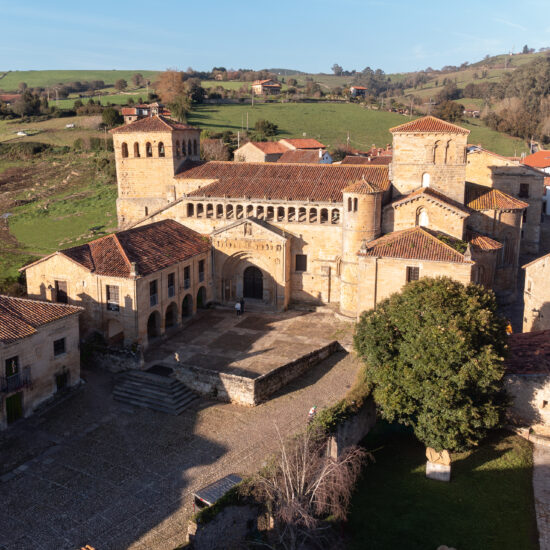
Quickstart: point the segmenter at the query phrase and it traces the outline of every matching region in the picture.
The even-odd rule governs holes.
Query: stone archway
[[[246,298],[258,299],[259,300],[263,299],[263,275],[261,270],[255,266],[248,266],[243,273],[243,297]]]
[[[160,335],[160,331],[161,317],[159,311],[153,311],[150,315],[147,322],[147,336],[149,341],[159,337]]]
[[[183,300],[181,310],[182,320],[191,316],[193,312],[193,300],[191,295],[187,294]]]
[[[178,311],[176,303],[172,302],[166,309],[165,318],[165,329],[173,328],[177,326],[178,320]]]
[[[196,304],[198,309],[202,309],[206,308],[206,290],[204,286],[201,286],[198,291],[197,296]]]

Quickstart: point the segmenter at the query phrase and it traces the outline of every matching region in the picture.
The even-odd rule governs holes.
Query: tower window
[[[406,274],[407,284],[408,282],[417,281],[419,278],[419,267],[417,267],[407,266],[406,270]]]
[[[358,209],[358,200],[359,199],[355,198],[353,200],[353,210],[355,213]]]
[[[128,156],[128,148],[127,143],[123,142],[121,148],[121,153],[123,158],[127,158]]]
[[[182,155],[185,156],[186,156],[186,147],[184,139],[182,142],[181,151]]]
[[[179,157],[180,155],[180,145],[179,141],[180,140],[176,141],[176,147],[175,145],[176,152],[176,156]]]
[[[140,157],[139,144],[140,143],[135,142],[134,145],[134,156],[135,158],[139,158]]]
[[[165,150],[163,142],[160,142],[158,145],[158,156],[161,157],[165,157]]]
[[[198,153],[198,144],[197,140],[194,140],[193,145],[193,152],[196,157]]]
[[[152,157],[152,146],[150,142],[147,142],[146,145],[146,157]]]
[[[295,267],[295,271],[298,272],[306,272],[307,270],[307,255],[301,254],[296,254]]]
[[[430,187],[430,174],[428,173],[424,173],[422,176],[422,186],[423,188]]]
[[[529,196],[529,184],[522,183],[521,185],[520,183],[519,193],[519,197],[522,198],[528,198]]]
[[[350,198],[348,198],[348,212],[352,210],[352,199]]]

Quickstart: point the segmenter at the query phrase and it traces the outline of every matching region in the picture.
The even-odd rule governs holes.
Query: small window
[[[408,266],[406,272],[407,282],[416,281],[419,279],[419,267],[412,267]]]
[[[161,157],[165,157],[165,150],[163,142],[160,142],[158,145],[158,156]]]
[[[121,148],[122,157],[125,158],[129,157],[128,156],[128,147],[127,143],[123,142]]]
[[[134,145],[134,156],[135,158],[139,158],[140,157],[139,144],[140,143],[135,142]]]
[[[67,281],[59,281],[55,280],[55,298],[56,302],[61,303],[68,304],[67,285]]]
[[[175,294],[175,273],[171,273],[169,274],[168,275],[168,285],[167,283],[168,291],[168,296],[172,298]]]
[[[120,303],[119,298],[119,287],[112,285],[106,285],[106,290],[107,310],[112,311],[119,311],[119,307]]]
[[[190,266],[186,266],[184,269],[184,288],[186,289],[190,288]]]
[[[146,145],[146,157],[151,157],[153,156],[152,151],[152,146],[150,142],[147,142]]]
[[[519,193],[519,197],[522,198],[528,198],[529,196],[529,184],[522,183],[521,185],[520,183]]]
[[[155,280],[150,282],[150,306],[152,307],[158,304],[158,291],[157,280]]]
[[[359,199],[355,198],[353,200],[353,211],[356,212],[357,212],[358,208],[358,200]]]
[[[200,260],[198,265],[199,277],[199,282],[205,281],[204,280],[204,276],[205,262],[204,260]]]
[[[306,272],[307,270],[307,255],[301,254],[296,254],[296,262],[295,271],[300,272]]]
[[[144,210],[144,215],[147,216],[149,215],[149,211],[148,207],[145,207]]]
[[[18,356],[14,356],[5,360],[5,373],[6,377],[9,377],[14,375],[18,373],[19,371],[19,360]]]
[[[53,343],[54,356],[58,356],[66,353],[65,338],[56,339]]]

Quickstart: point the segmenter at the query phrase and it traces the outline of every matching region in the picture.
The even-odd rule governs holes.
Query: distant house
[[[0,101],[6,103],[8,106],[12,104],[18,99],[22,96],[19,94],[0,94]]]
[[[282,88],[281,84],[271,79],[264,80],[257,80],[253,82],[252,86],[252,90],[253,94],[258,95],[276,95],[280,93]]]
[[[544,172],[550,174],[550,150],[540,150],[535,153],[524,157],[521,162],[526,165]],[[545,206],[544,210],[546,214],[550,214],[550,176],[545,179],[545,193],[544,198]]]
[[[237,162],[277,162],[283,154],[289,151],[304,150],[314,150],[317,155],[320,148],[325,151],[326,147],[316,139],[303,139],[283,139],[276,142],[249,142],[242,146],[234,152],[234,160]]]
[[[37,406],[52,396],[57,392],[78,384],[80,380],[79,317],[83,308],[60,304],[53,304],[41,301],[4,296],[0,296],[0,387],[0,429],[5,428],[20,418],[29,416]]]
[[[279,163],[295,164],[299,163],[314,164],[332,164],[332,158],[328,151],[321,149],[316,150],[312,149],[307,149],[305,150],[290,150],[284,153],[277,161]]]
[[[351,85],[350,90],[351,97],[364,97],[366,96],[367,88],[362,86],[352,86]]]
[[[124,122],[127,123],[133,122],[140,119],[159,115],[170,116],[170,111],[166,109],[162,104],[156,102],[149,104],[139,104],[132,107],[124,107],[121,109],[121,113],[124,118]]]

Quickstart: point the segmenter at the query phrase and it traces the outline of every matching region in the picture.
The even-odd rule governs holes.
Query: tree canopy
[[[363,313],[357,326],[354,341],[355,348],[365,364],[367,378],[375,384],[374,397],[385,419],[414,427],[415,434],[424,444],[437,450],[457,451],[475,446],[485,435],[487,431],[499,425],[506,403],[501,383],[504,374],[503,359],[505,348],[505,321],[496,314],[496,300],[492,292],[474,284],[466,286],[449,278],[424,278],[407,285],[401,293],[395,294],[378,304],[377,308]]]

